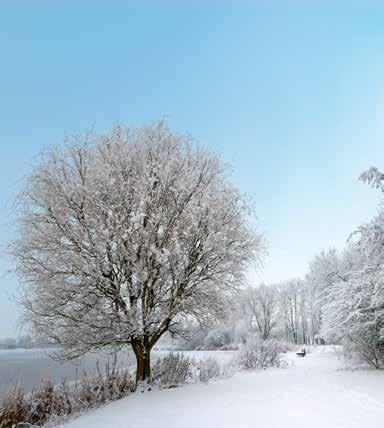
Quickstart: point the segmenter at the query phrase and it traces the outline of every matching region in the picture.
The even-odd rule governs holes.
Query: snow
[[[321,348],[309,354],[304,358],[298,358],[293,354],[287,355],[288,367],[284,369],[273,369],[248,373],[240,373],[231,378],[207,384],[189,385],[182,388],[147,392],[143,394],[138,393],[82,416],[65,425],[65,428],[103,428],[107,427],[120,428],[135,427],[146,428],[196,428],[200,427],[215,428],[246,428],[250,427],[265,428],[362,428],[366,426],[371,428],[382,427],[384,419],[384,373],[372,370],[356,371],[342,370],[343,364],[339,361],[331,348]]]

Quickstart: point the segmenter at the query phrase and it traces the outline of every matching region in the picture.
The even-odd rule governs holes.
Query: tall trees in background
[[[243,309],[243,315],[247,321],[248,329],[256,334],[263,340],[269,339],[272,336],[279,337],[296,344],[303,343],[313,343],[315,333],[311,327],[312,308],[311,299],[311,291],[306,282],[297,278],[280,283],[267,286],[263,284],[257,287],[250,287],[242,293],[241,300],[241,305]]]
[[[137,357],[137,381],[149,379],[150,374],[150,351],[166,331],[174,331],[181,319],[214,317],[222,312],[223,296],[237,288],[247,263],[258,258],[262,249],[262,240],[249,225],[250,208],[247,201],[228,180],[226,168],[215,154],[199,148],[187,138],[172,133],[164,124],[133,130],[117,127],[110,134],[91,140],[75,138],[61,147],[54,147],[44,154],[30,176],[21,197],[20,235],[13,248],[17,261],[19,274],[25,286],[24,300],[25,316],[37,334],[45,336],[60,344],[65,357],[70,358],[107,346],[131,346]]]
[[[253,288],[251,287],[246,290],[244,294],[245,309],[247,316],[248,314],[249,325],[251,329],[256,329],[263,340],[268,339],[271,333],[272,328],[276,325],[277,319],[278,298],[277,291],[273,286],[267,286],[262,284],[258,287]]]
[[[293,279],[281,284],[279,288],[280,300],[280,313],[284,324],[284,328],[286,339],[296,344],[301,343],[309,343],[310,337],[309,337],[307,313],[307,292],[304,281],[300,279]]]

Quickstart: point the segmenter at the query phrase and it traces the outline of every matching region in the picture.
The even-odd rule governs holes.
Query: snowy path
[[[333,352],[315,352],[304,358],[289,357],[290,367],[286,369],[274,369],[245,374],[239,374],[228,380],[223,380],[205,385],[192,385],[181,388],[137,394],[80,417],[64,427],[69,428],[214,428],[329,428],[384,428],[384,373],[372,371],[358,371],[354,372],[338,370],[341,366]]]

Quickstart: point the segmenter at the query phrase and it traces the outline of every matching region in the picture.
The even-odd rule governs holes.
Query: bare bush
[[[188,383],[192,379],[194,371],[195,361],[181,353],[174,353],[172,352],[167,355],[158,359],[152,369],[152,382],[160,387],[165,387],[169,388]]]
[[[223,375],[222,368],[216,359],[212,357],[208,357],[207,359],[201,361],[199,367],[199,378],[200,382],[206,383],[210,380],[219,378]]]
[[[349,336],[342,341],[342,352],[345,362],[349,364],[366,364],[378,370],[384,368],[384,347],[380,339],[374,334],[366,334],[365,336],[361,334],[362,335]]]
[[[169,354],[157,360],[152,369],[152,380],[153,384],[161,388],[168,388],[175,387],[190,383],[206,383],[212,380],[224,377],[228,377],[234,373],[234,365],[232,362],[222,365],[213,357],[209,357],[205,359],[198,360],[188,357],[181,353],[169,353]]]
[[[6,428],[11,427],[15,424],[22,421],[27,420],[27,408],[24,401],[24,391],[22,386],[18,386],[9,390],[5,397],[3,399],[0,408],[0,428]]]
[[[269,341],[250,341],[244,345],[239,352],[237,360],[240,369],[257,369],[273,367],[279,367],[282,365],[281,352],[281,348],[279,342],[271,340]]]

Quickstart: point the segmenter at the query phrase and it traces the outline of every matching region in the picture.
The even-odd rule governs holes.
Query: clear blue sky
[[[200,142],[220,152],[234,167],[233,179],[241,189],[254,195],[261,230],[269,241],[269,257],[264,271],[255,276],[255,281],[273,281],[304,274],[309,260],[317,251],[330,246],[342,247],[350,231],[376,213],[379,194],[356,180],[361,172],[372,164],[384,168],[383,134],[384,92],[384,4],[380,2],[340,2],[258,1],[250,2],[200,1],[127,2],[67,1],[63,2],[17,1],[1,2],[0,10],[0,239],[3,246],[11,238],[14,219],[12,202],[36,154],[45,146],[61,142],[65,134],[81,133],[93,128],[98,131],[107,130],[118,121],[136,126],[168,116],[171,127],[179,131],[188,131]],[[14,334],[18,309],[8,298],[15,292],[17,281],[8,271],[12,263],[4,256],[0,258],[0,337]]]

